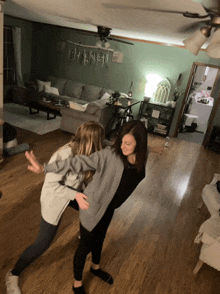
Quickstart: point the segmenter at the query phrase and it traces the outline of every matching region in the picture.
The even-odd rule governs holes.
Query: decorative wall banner
[[[72,49],[69,49],[69,61],[75,61],[83,63],[84,65],[88,65],[92,64],[97,65],[99,64],[103,66],[103,65],[108,63],[109,61],[109,56],[113,51],[114,50],[95,46],[90,46],[74,43],[71,45]]]

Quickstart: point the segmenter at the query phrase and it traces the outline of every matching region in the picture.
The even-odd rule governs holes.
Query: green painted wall
[[[70,62],[68,57],[68,53],[71,48],[72,44],[67,44],[65,52],[61,53],[56,50],[56,43],[63,40],[70,40],[77,43],[80,42],[85,45],[94,45],[99,39],[95,37],[86,35],[70,29],[47,25],[37,24],[33,24],[33,43],[34,45],[32,59],[32,72],[33,78],[39,78],[46,79],[48,75],[52,75],[75,80],[127,93],[132,80],[133,82],[133,96],[139,100],[143,99],[147,73],[156,73],[164,78],[168,78],[173,85],[181,72],[183,76],[181,88],[184,91],[187,84],[193,62],[198,62],[215,65],[220,65],[220,61],[216,59],[211,59],[203,52],[199,52],[198,56],[195,56],[185,49],[160,45],[156,45],[142,42],[134,42],[134,46],[127,45],[113,41],[110,42],[111,48],[116,51],[123,52],[123,64],[111,63],[103,66],[99,65],[84,65],[76,61]],[[177,103],[171,130],[171,135],[173,133],[181,104],[181,98]],[[218,97],[219,89],[216,89],[214,98]],[[138,106],[135,112],[137,115]],[[218,118],[214,123],[218,123]]]

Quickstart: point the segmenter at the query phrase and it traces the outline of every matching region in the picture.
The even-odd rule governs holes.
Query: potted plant
[[[119,91],[114,91],[116,92],[113,92],[110,98],[111,103],[114,104],[116,102],[118,102],[120,95],[121,95]]]

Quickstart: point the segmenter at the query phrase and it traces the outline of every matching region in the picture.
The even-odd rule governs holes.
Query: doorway
[[[219,67],[213,65],[198,63],[193,63],[190,75],[184,96],[181,109],[179,113],[176,130],[175,129],[174,137],[187,141],[196,143],[205,146],[207,143],[207,137],[209,134],[214,116],[213,114],[216,110],[218,106],[217,97],[213,98],[214,89],[220,72]]]

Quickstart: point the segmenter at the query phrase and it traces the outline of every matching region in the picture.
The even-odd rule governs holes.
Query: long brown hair
[[[140,172],[145,166],[147,161],[148,153],[147,145],[148,141],[147,130],[143,123],[138,120],[134,120],[124,124],[120,129],[113,147],[115,150],[116,154],[120,156],[123,161],[125,166],[128,164],[126,155],[124,156],[121,149],[122,139],[126,134],[132,134],[136,141],[135,153],[136,155],[136,163],[137,171]]]
[[[72,150],[72,156],[79,155],[84,155],[88,156],[97,151],[98,151],[102,150],[104,146],[103,143],[105,136],[105,132],[103,127],[99,123],[90,121],[90,122],[83,123],[77,130],[76,134],[75,135],[71,140],[69,144]],[[86,171],[88,172],[83,172],[84,176],[84,183],[87,185],[91,179],[91,178],[94,173],[94,171]]]

